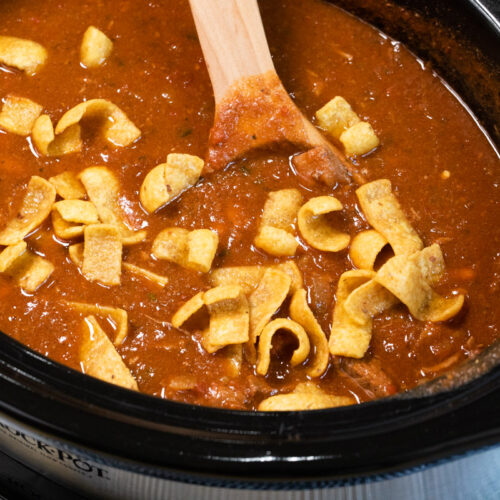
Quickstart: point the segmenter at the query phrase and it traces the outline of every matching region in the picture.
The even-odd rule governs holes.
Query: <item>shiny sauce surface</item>
[[[12,93],[41,103],[54,122],[83,99],[106,98],[118,105],[142,131],[141,139],[128,148],[114,148],[86,127],[83,152],[57,158],[39,156],[29,139],[0,131],[0,225],[4,225],[16,212],[30,176],[37,175],[47,178],[67,170],[78,172],[91,165],[105,165],[114,172],[121,184],[120,204],[131,227],[148,229],[148,237],[143,243],[125,248],[127,261],[169,277],[170,283],[163,289],[124,272],[120,287],[108,288],[87,281],[68,258],[67,245],[53,237],[49,219],[27,239],[30,248],[56,265],[48,283],[31,295],[22,292],[6,276],[0,275],[0,330],[49,357],[80,371],[78,355],[82,316],[65,305],[66,299],[123,307],[129,314],[129,334],[118,350],[144,393],[184,402],[235,409],[254,409],[267,396],[291,391],[298,383],[308,379],[303,367],[289,368],[290,346],[285,339],[277,339],[273,361],[267,377],[257,376],[252,365],[244,363],[240,376],[230,377],[223,353],[207,354],[200,344],[200,333],[180,331],[169,324],[174,312],[197,292],[210,288],[207,276],[151,257],[151,242],[162,229],[171,226],[216,229],[221,241],[212,268],[281,262],[252,246],[268,192],[286,188],[299,188],[305,200],[331,193],[345,205],[341,216],[334,221],[352,235],[369,227],[357,204],[354,185],[335,188],[302,185],[290,165],[289,151],[250,155],[224,170],[208,175],[168,206],[149,216],[139,204],[139,189],[146,174],[171,152],[188,153],[204,157],[214,114],[213,94],[187,0],[135,1],[17,0],[0,3],[0,34],[32,39],[45,45],[50,55],[44,68],[34,77],[0,66],[0,99]],[[354,396],[359,402],[409,388],[475,356],[500,336],[500,209],[498,157],[477,123],[446,85],[435,74],[403,46],[341,10],[318,0],[271,0],[260,4],[276,70],[297,105],[312,120],[315,111],[338,94],[346,98],[361,117],[371,123],[382,141],[375,153],[356,159],[354,166],[369,180],[388,178],[405,212],[425,244],[440,243],[448,269],[437,290],[466,292],[466,306],[459,316],[446,323],[427,323],[413,319],[402,305],[376,317],[364,374],[353,374],[342,359],[333,359],[318,385],[328,393]],[[302,240],[294,259],[302,273],[311,308],[325,332],[329,333],[338,277],[352,266],[346,251],[328,254],[312,249]],[[100,68],[86,69],[79,64],[81,36],[90,24],[101,28],[114,42],[113,54]],[[379,378],[387,387],[382,392],[376,388]]]

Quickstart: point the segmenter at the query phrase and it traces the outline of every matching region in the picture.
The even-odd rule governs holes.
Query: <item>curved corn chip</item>
[[[249,297],[250,311],[250,345],[253,346],[256,342],[263,329],[280,307],[290,292],[291,278],[283,272],[276,269],[271,268],[266,270],[256,289]]]
[[[23,199],[22,204],[16,216],[9,221],[5,229],[0,232],[0,245],[12,245],[17,243],[24,239],[27,235],[41,224],[49,214],[56,197],[56,192],[54,187],[44,179],[34,175],[30,180],[27,187],[27,191]]]
[[[201,272],[208,272],[215,256],[218,244],[218,236],[215,231],[204,229],[189,231],[185,229],[172,227],[161,231],[156,237],[153,243],[152,250],[153,256],[159,259],[167,260],[175,263],[183,267]]]
[[[290,303],[290,318],[303,327],[308,335],[315,352],[314,361],[307,368],[307,374],[311,377],[319,377],[324,373],[327,367],[329,358],[329,353],[328,342],[326,336],[311,310],[307,302],[306,294],[306,290],[300,289],[295,292]]]
[[[154,283],[163,288],[168,284],[168,278],[164,276],[159,275],[153,272],[138,266],[125,262],[123,262],[122,265],[123,269],[133,274],[144,278]]]
[[[14,263],[27,249],[27,244],[24,240],[18,243],[10,246],[8,246],[0,252],[0,273],[6,272]]]
[[[368,221],[379,233],[385,237],[393,249],[396,255],[409,255],[422,249],[424,244],[410,224],[403,212],[398,201],[392,192],[391,182],[386,179],[380,179],[366,184],[355,190],[363,212]]]
[[[0,115],[0,127],[9,132],[23,136],[27,136],[30,134],[36,120],[42,112],[43,108],[42,106],[29,99],[15,96],[8,96],[4,99],[4,103]]]
[[[371,317],[363,316],[364,323],[362,324],[352,319],[350,315],[344,310],[344,303],[353,291],[365,283],[370,281],[375,276],[375,272],[364,270],[352,270],[342,274],[338,283],[336,295],[336,302],[333,315],[333,319],[329,341],[329,349],[331,354],[358,358],[362,358],[369,346],[371,338],[372,322]]]
[[[82,147],[81,134],[81,127],[77,124],[69,127],[61,134],[56,137],[51,119],[48,115],[41,115],[36,120],[31,131],[33,141],[38,151],[45,156],[60,156],[71,153],[80,151]]]
[[[116,333],[114,341],[114,345],[120,345],[126,337],[128,333],[128,315],[126,311],[116,307],[106,306],[102,306],[98,304],[92,304],[68,301],[67,305],[78,312],[87,315],[96,315],[107,319],[111,319],[116,329]]]
[[[225,287],[217,287],[207,291],[204,295],[204,302],[208,309],[210,316],[209,328],[204,334],[202,341],[202,345],[208,353],[212,353],[228,345],[246,343],[249,338],[249,306],[246,297],[239,286],[227,286]]]
[[[52,263],[28,250],[26,242],[22,241],[14,245],[9,246],[0,253],[0,272],[4,272],[13,278],[16,283],[26,292],[33,293],[47,280],[54,270]]]
[[[205,273],[209,271],[216,253],[219,241],[218,234],[214,231],[206,229],[192,230],[188,235],[187,242],[188,253],[187,255],[186,266],[197,271]]]
[[[354,125],[360,122],[360,118],[352,109],[349,103],[342,96],[336,96],[314,114],[318,121],[318,125],[336,139],[339,139],[342,133]]]
[[[102,329],[94,316],[87,316],[83,322],[83,332],[79,352],[80,360],[84,373],[116,385],[133,390],[138,390],[137,382],[132,375],[106,334]]]
[[[297,189],[285,189],[269,193],[268,198],[265,203],[257,235],[254,240],[255,246],[272,255],[279,256],[290,256],[295,254],[298,244],[293,235],[294,226],[300,206],[302,202],[302,196]]]
[[[41,257],[30,252],[25,252],[13,265],[7,272],[11,275],[20,287],[27,292],[33,293],[44,283],[45,283],[55,269],[53,264],[49,261]]]
[[[79,243],[68,246],[68,250],[70,259],[77,267],[81,268],[83,261],[84,244],[82,243]]]
[[[47,180],[55,187],[57,195],[66,200],[85,199],[86,193],[84,186],[73,172],[69,171],[66,171]]]
[[[384,236],[382,236],[377,230],[368,230],[357,234],[353,239],[349,251],[349,255],[353,264],[360,269],[364,269],[373,270],[377,257],[382,250],[388,243]]]
[[[313,382],[306,382],[297,385],[293,392],[286,394],[281,394],[269,397],[260,403],[258,409],[260,411],[297,411],[321,409],[351,405],[356,403],[352,397],[330,395],[321,390]]]
[[[301,273],[299,269],[293,260],[288,260],[280,264],[268,266],[241,266],[227,267],[216,269],[210,273],[209,279],[212,286],[216,286],[234,284],[241,286],[245,295],[250,295],[257,287],[267,269],[276,269],[290,276],[291,280],[289,294],[292,294],[303,287],[303,281]]]
[[[106,120],[104,128],[104,135],[106,139],[114,145],[120,147],[124,147],[133,143],[141,136],[141,132],[120,108],[111,102],[104,99],[93,99],[81,103],[67,111],[59,121],[55,129],[55,135],[61,134],[70,127],[77,124],[85,117],[100,117]]]
[[[176,328],[180,328],[189,318],[195,314],[205,305],[204,298],[204,292],[200,292],[194,296],[182,305],[176,312],[172,318],[171,323]]]
[[[263,250],[267,253],[274,256],[293,256],[295,253],[298,246],[298,242],[292,234],[284,230],[270,226],[262,226],[254,240],[255,246]]]
[[[409,311],[414,317],[423,321],[445,321],[456,315],[462,308],[464,301],[464,296],[460,294],[449,298],[445,298],[436,293],[429,282],[435,283],[436,279],[442,272],[443,259],[439,245],[433,245],[427,249],[409,256],[402,255],[393,257],[383,265],[376,275],[375,280],[391,292],[408,307]]]
[[[35,74],[39,68],[43,66],[47,58],[47,51],[43,46],[33,41],[9,36],[0,36],[0,63],[16,68],[31,76]]]
[[[168,155],[166,163],[158,165],[147,174],[141,186],[140,193],[140,199],[143,206],[150,214],[174,199],[191,186],[195,185],[199,178],[204,166],[204,161],[199,157],[187,154],[179,154],[173,153]]]
[[[83,236],[85,226],[80,224],[76,224],[66,221],[61,217],[60,213],[56,211],[52,211],[52,224],[55,236],[59,238],[65,240],[73,239],[78,237]]]
[[[145,230],[133,231],[125,224],[121,211],[119,203],[119,185],[115,175],[106,167],[102,166],[88,167],[79,174],[79,178],[84,186],[90,200],[96,207],[100,219],[103,223],[115,225],[119,230],[123,245],[130,245],[138,243],[144,240],[147,234]]]
[[[84,234],[84,250],[82,268],[82,273],[89,281],[96,281],[104,285],[111,286],[120,285],[122,253],[122,243],[120,234],[116,226],[108,224],[93,224],[85,227]]]
[[[301,207],[298,213],[298,226],[301,233],[308,244],[314,248],[324,251],[336,252],[342,250],[348,246],[350,239],[349,235],[331,227],[324,215],[332,212],[342,210],[342,204],[336,198],[329,196],[322,196],[311,199]]]
[[[355,124],[346,130],[340,135],[339,139],[344,146],[346,154],[350,156],[353,155],[363,155],[368,153],[380,145],[380,141],[369,122],[361,122],[356,124]]]
[[[293,226],[297,216],[298,211],[302,203],[302,194],[296,189],[284,189],[274,192],[270,192],[264,206],[261,222],[261,226],[269,226],[285,230],[289,232],[293,230]]]
[[[172,227],[161,231],[156,237],[152,246],[152,255],[158,259],[167,260],[169,261],[185,267],[188,251],[188,239],[189,231],[182,228]]]
[[[343,303],[344,309],[349,316],[351,321],[356,323],[362,326],[368,323],[369,319],[385,311],[399,302],[397,298],[373,279],[361,285],[350,293]]]
[[[304,361],[308,356],[310,349],[309,339],[303,327],[297,323],[291,320],[283,318],[279,318],[272,321],[265,327],[260,336],[258,348],[258,361],[256,369],[257,373],[261,375],[266,375],[268,371],[270,363],[270,353],[272,346],[272,340],[274,335],[278,330],[283,329],[288,331],[294,335],[297,339],[299,344],[295,350],[290,361],[291,366],[296,366]]]
[[[80,57],[81,61],[87,68],[96,67],[100,65],[108,58],[112,51],[113,47],[113,42],[100,30],[93,26],[89,26],[85,32],[82,41],[80,52]]]
[[[63,220],[67,222],[81,224],[95,224],[99,222],[99,218],[97,210],[93,203],[81,200],[65,200],[54,203],[53,210],[57,211]]]

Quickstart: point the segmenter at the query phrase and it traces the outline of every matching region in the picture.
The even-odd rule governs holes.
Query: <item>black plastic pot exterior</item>
[[[0,333],[0,449],[38,470],[56,477],[63,472],[80,475],[80,486],[101,481],[117,481],[129,474],[156,482],[171,480],[216,486],[233,486],[253,488],[316,488],[341,484],[409,468],[500,441],[500,345],[494,346],[478,360],[459,372],[404,395],[359,406],[309,412],[288,412],[277,414],[262,414],[212,409],[167,401],[115,387],[56,364]],[[418,0],[402,0],[394,4],[377,0],[340,0],[336,3],[366,19],[390,35],[402,41],[426,61],[432,62],[437,70],[464,98],[496,141],[500,143],[499,119],[500,26],[496,20],[500,7],[498,1],[457,0],[452,3]],[[444,51],[446,39],[461,50]]]

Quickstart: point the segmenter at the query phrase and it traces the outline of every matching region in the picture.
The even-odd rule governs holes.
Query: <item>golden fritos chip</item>
[[[262,331],[271,318],[277,311],[285,300],[289,293],[291,282],[291,278],[285,273],[276,269],[269,268],[265,272],[256,288],[249,297],[250,311],[250,346],[254,345]]]
[[[186,267],[188,250],[188,239],[189,231],[183,228],[170,227],[160,232],[155,239],[152,246],[152,253],[155,258],[172,262],[184,267]]]
[[[445,321],[456,315],[462,308],[464,301],[464,296],[460,294],[449,298],[442,297],[431,288],[431,283],[434,283],[442,272],[442,255],[439,245],[436,244],[410,256],[401,255],[393,257],[380,269],[375,278],[377,282],[391,292],[406,305],[413,316],[423,321]]]
[[[363,155],[368,153],[380,145],[380,141],[369,122],[361,122],[352,126],[346,130],[340,135],[339,139],[344,146],[346,154],[350,156],[357,155]]]
[[[85,199],[86,193],[84,186],[74,173],[70,171],[66,171],[50,178],[48,180],[55,188],[58,195],[65,200],[70,200]]]
[[[336,295],[336,302],[333,315],[333,321],[329,341],[329,349],[331,354],[358,358],[362,358],[369,346],[371,338],[372,322],[371,318],[364,315],[359,318],[354,319],[345,311],[344,304],[352,292],[359,287],[373,279],[375,272],[364,270],[352,270],[342,274],[338,283]]]
[[[346,396],[338,396],[327,394],[319,388],[312,382],[305,382],[297,385],[293,392],[286,394],[281,394],[269,397],[261,402],[258,408],[259,411],[297,411],[321,409],[351,405],[356,403],[354,398]]]
[[[255,246],[262,249],[267,253],[274,256],[290,256],[294,255],[298,246],[298,242],[292,234],[284,230],[270,226],[262,226],[254,240]]]
[[[59,212],[52,210],[52,224],[55,236],[59,238],[65,240],[73,239],[82,236],[84,232],[84,225],[78,224],[73,223],[65,221],[61,216]]]
[[[54,203],[53,210],[59,213],[59,214],[64,221],[77,224],[95,224],[99,222],[99,219],[97,210],[93,203],[81,200],[65,200]]]
[[[176,312],[173,316],[171,321],[173,326],[176,328],[180,328],[187,320],[205,306],[204,296],[204,292],[199,292],[194,296],[183,304]]]
[[[111,102],[104,99],[93,99],[81,103],[67,111],[62,117],[55,128],[55,134],[58,135],[62,133],[71,126],[77,124],[85,117],[99,117],[106,120],[104,131],[105,138],[114,145],[118,147],[124,147],[133,143],[141,136],[141,132],[120,108]]]
[[[246,343],[249,338],[249,307],[247,299],[239,286],[226,286],[213,288],[204,293],[204,302],[208,309],[210,316],[210,322],[208,330],[204,333],[202,344],[207,352],[212,353],[228,345]]]
[[[27,292],[34,293],[42,284],[46,282],[54,270],[54,265],[49,261],[41,257],[30,252],[26,252],[15,262],[11,269],[8,270],[8,274],[11,274],[21,288]]]
[[[87,68],[96,67],[102,64],[111,54],[113,47],[113,42],[100,30],[93,26],[89,26],[89,28],[85,31],[82,42],[80,52],[80,57],[81,61]]]
[[[256,371],[259,375],[266,375],[268,371],[270,363],[270,357],[272,345],[272,340],[275,333],[279,330],[285,330],[293,334],[296,338],[298,342],[298,346],[294,351],[290,363],[292,367],[302,363],[308,356],[310,349],[310,343],[306,332],[302,326],[292,320],[283,318],[278,318],[268,323],[261,333],[258,346],[258,359]]]
[[[5,273],[13,278],[17,285],[27,292],[33,293],[47,280],[54,270],[52,263],[28,250],[26,242],[22,241],[14,245],[8,246],[0,253],[0,271]]]
[[[242,287],[243,291],[246,295],[250,295],[257,287],[267,269],[276,269],[290,276],[291,280],[289,294],[292,294],[303,287],[303,281],[301,273],[294,261],[289,260],[279,264],[268,266],[239,266],[219,268],[214,270],[210,273],[209,279],[212,286],[219,286],[223,285],[236,284]]]
[[[302,196],[297,189],[285,189],[278,191],[269,193],[268,198],[265,204],[257,236],[254,241],[255,246],[274,256],[290,256],[295,254],[298,244],[293,234],[297,214],[302,203]]]
[[[119,186],[118,181],[115,176],[107,167],[102,166],[88,167],[79,174],[79,178],[84,186],[90,200],[96,207],[100,219],[103,223],[115,225],[119,230],[123,245],[127,246],[138,243],[144,240],[146,236],[146,231],[133,231],[125,224],[119,203]]]
[[[336,211],[342,210],[342,205],[339,200],[331,196],[319,196],[311,199],[301,207],[298,213],[298,227],[303,237],[310,246],[319,250],[332,252],[336,252],[345,249],[349,244],[350,238],[349,234],[344,233],[333,228],[326,218],[326,214]]]
[[[204,166],[203,160],[196,156],[185,154],[179,154],[173,153],[168,155],[166,163],[158,165],[147,174],[141,186],[140,195],[141,204],[150,214],[174,199],[187,189],[196,184],[200,176]]]
[[[377,257],[382,250],[388,243],[384,236],[382,236],[377,230],[368,230],[357,234],[353,239],[350,247],[349,254],[352,262],[357,268],[362,269],[373,270],[374,268]]]
[[[33,141],[38,151],[45,156],[60,156],[71,153],[80,151],[82,147],[81,134],[81,129],[79,123],[69,127],[62,133],[56,137],[51,118],[47,115],[41,115],[36,120],[31,131]]]
[[[7,247],[3,249],[0,253],[0,273],[6,272],[14,263],[27,249],[27,244],[24,240],[18,243]]]
[[[356,193],[360,203],[363,212],[371,226],[375,228],[379,233],[385,237],[393,249],[396,255],[409,255],[422,249],[424,245],[418,235],[410,224],[403,212],[398,201],[392,192],[391,183],[388,179],[381,179],[365,184],[357,189]]]
[[[104,285],[111,286],[120,285],[122,253],[122,242],[120,234],[116,226],[109,224],[93,224],[85,227],[84,234],[84,250],[82,268],[83,275],[90,281],[96,281]]]
[[[34,175],[30,180],[27,187],[27,191],[24,197],[20,208],[16,216],[10,220],[4,230],[0,232],[0,245],[6,246],[15,244],[24,239],[27,235],[41,224],[50,213],[56,196],[55,188],[43,178]]]
[[[116,331],[114,342],[114,345],[120,345],[126,337],[128,333],[128,315],[126,311],[120,308],[108,306],[104,306],[97,304],[92,304],[77,302],[73,302],[67,302],[68,306],[80,313],[87,315],[96,315],[103,318],[107,321],[111,320],[113,326]]]
[[[311,343],[314,348],[314,361],[307,368],[307,374],[311,377],[319,377],[324,373],[327,367],[329,359],[329,353],[328,342],[325,334],[316,319],[307,302],[306,294],[306,290],[300,289],[295,292],[290,303],[290,318],[294,321],[302,326],[308,335]]]
[[[29,75],[33,75],[44,65],[47,58],[47,52],[45,48],[39,44],[33,41],[9,36],[0,36],[0,63],[19,69]]]
[[[186,268],[202,272],[208,272],[215,256],[218,244],[218,234],[214,231],[204,229],[189,231],[185,229],[172,227],[164,230],[159,233],[154,240],[152,248],[152,253],[154,257],[172,262]]]
[[[200,229],[189,232],[187,239],[187,245],[188,251],[186,264],[188,268],[196,270],[200,272],[207,273],[210,269],[217,250],[219,241],[217,232],[206,229]]]
[[[159,275],[153,272],[138,266],[123,261],[122,265],[123,269],[137,276],[139,276],[148,280],[163,288],[168,284],[168,278],[164,276]]]
[[[80,345],[79,354],[80,360],[84,373],[116,385],[133,390],[138,390],[137,382],[132,375],[106,334],[102,329],[94,316],[87,316],[83,322],[83,331]]]
[[[212,353],[226,346],[242,344],[248,341],[249,335],[249,305],[246,297],[242,292],[241,287],[234,285],[216,287],[204,292],[199,292],[179,308],[172,318],[172,325],[178,329],[191,317],[206,306],[210,317],[209,328],[203,332],[202,344],[207,352]]]
[[[30,134],[36,120],[43,110],[42,106],[29,99],[15,96],[8,96],[4,99],[4,103],[0,115],[0,127],[9,132],[23,136],[26,136]]]
[[[357,114],[352,109],[349,103],[342,96],[336,96],[314,114],[318,121],[318,125],[336,139],[339,139],[343,132],[361,121]]]

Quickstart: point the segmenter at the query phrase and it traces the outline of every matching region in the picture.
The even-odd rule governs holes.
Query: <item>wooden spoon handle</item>
[[[220,102],[226,92],[231,85],[242,78],[260,74],[270,71],[274,71],[274,67],[265,35],[259,10],[257,0],[190,0],[191,8],[213,87],[216,103]]]

